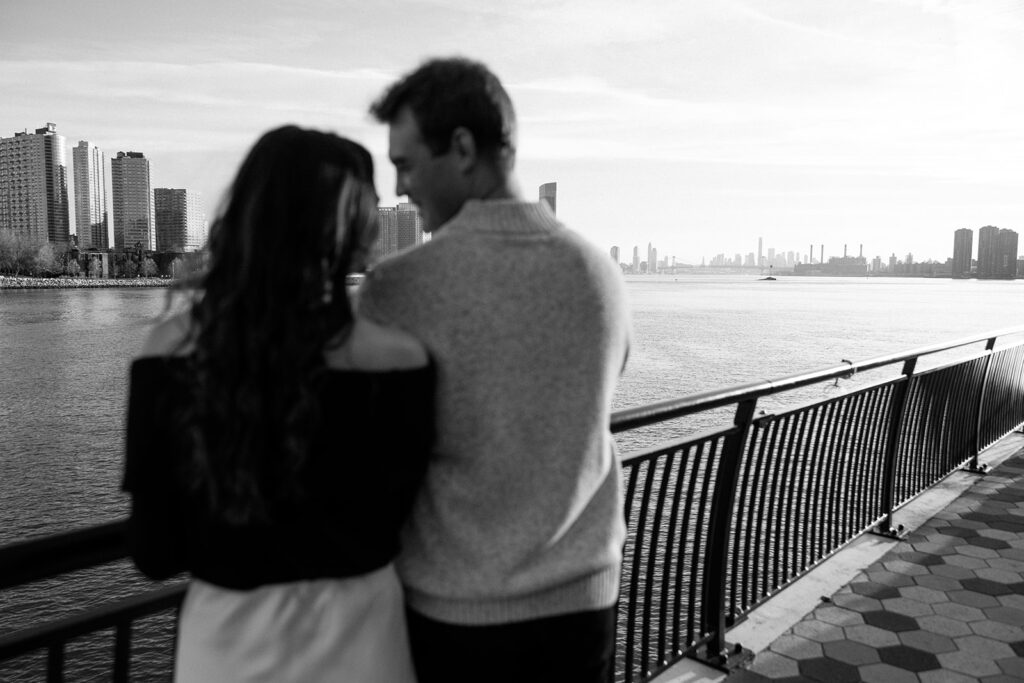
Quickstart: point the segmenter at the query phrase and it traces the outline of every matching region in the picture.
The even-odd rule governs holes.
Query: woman
[[[158,580],[187,570],[192,577],[180,615],[175,671],[177,681],[413,681],[400,587],[391,562],[397,551],[397,534],[423,472],[432,439],[433,368],[422,345],[407,335],[354,317],[345,289],[346,275],[359,270],[377,231],[371,157],[361,146],[337,136],[288,126],[264,134],[244,160],[210,236],[208,269],[197,280],[190,310],[156,325],[131,371],[124,488],[132,495],[128,545],[140,571]]]

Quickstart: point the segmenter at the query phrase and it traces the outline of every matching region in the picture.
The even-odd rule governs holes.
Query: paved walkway
[[[831,683],[847,681],[909,682],[938,683],[1024,681],[1024,451],[1019,452],[979,479],[977,484],[891,549],[886,555],[863,571],[755,657],[747,669],[728,676],[728,683],[820,681]]]

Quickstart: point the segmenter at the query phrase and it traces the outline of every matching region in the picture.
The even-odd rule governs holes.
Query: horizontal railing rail
[[[610,427],[619,440],[641,428],[724,408],[734,409],[730,423],[695,434],[683,434],[622,456],[627,530],[619,605],[615,680],[632,682],[648,679],[683,656],[696,656],[723,668],[737,661],[737,648],[726,645],[726,628],[865,530],[894,534],[892,515],[898,507],[966,462],[976,467],[979,452],[1024,423],[1024,337],[1024,325],[862,361],[695,394],[614,413]],[[113,659],[114,681],[128,681],[134,621],[179,608],[185,587],[179,583],[102,605],[69,617],[0,636],[0,663],[39,650],[47,652],[48,681],[63,681],[66,644],[86,634],[114,628]],[[0,591],[125,558],[124,521],[119,521],[0,547]],[[767,414],[757,412],[758,399],[844,378],[856,372],[901,366],[898,375],[845,393]],[[918,372],[918,359],[983,342],[986,348],[939,367]]]

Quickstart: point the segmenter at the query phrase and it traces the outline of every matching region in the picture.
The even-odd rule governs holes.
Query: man
[[[516,132],[512,103],[499,81],[483,64],[463,59],[431,60],[389,88],[370,111],[389,126],[389,154],[397,173],[396,192],[417,205],[431,241],[380,263],[366,279],[360,305],[363,316],[408,330],[426,345],[437,369],[437,442],[425,483],[404,534],[398,567],[406,588],[410,634],[419,681],[607,681],[612,665],[621,551],[624,538],[620,469],[608,427],[612,394],[626,358],[629,328],[624,286],[618,268],[604,255],[558,222],[546,204],[522,201],[513,174]]]

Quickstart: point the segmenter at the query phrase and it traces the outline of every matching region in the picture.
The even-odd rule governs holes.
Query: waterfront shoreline
[[[134,278],[110,279],[75,277],[63,277],[49,278],[4,276],[0,275],[0,289],[68,289],[83,288],[170,287],[178,281],[170,278]]]

